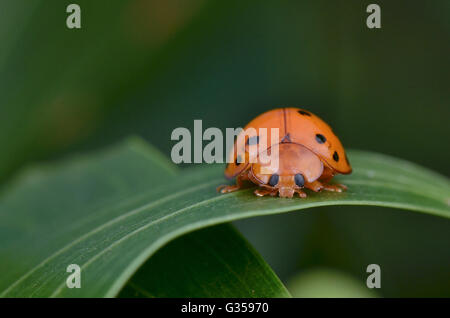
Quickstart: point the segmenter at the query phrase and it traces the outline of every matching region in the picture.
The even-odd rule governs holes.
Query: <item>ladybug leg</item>
[[[320,192],[323,188],[324,190],[324,185],[319,181],[317,180],[310,183],[305,183],[305,187],[315,192]]]
[[[256,189],[254,192],[254,194],[261,197],[267,195],[276,196],[279,190],[275,189],[261,188],[263,187]]]
[[[347,186],[346,186],[342,184],[325,184],[324,186],[324,190],[336,192],[343,192],[343,191],[347,190]]]
[[[223,185],[219,186],[216,188],[217,192],[223,193],[227,193],[234,192],[240,189],[240,186],[236,184],[237,185]]]
[[[234,192],[242,188],[243,186],[243,180],[245,180],[242,175],[238,175],[236,178],[236,184],[234,185],[221,185],[216,188],[216,191],[222,193],[227,193]]]
[[[304,184],[306,185],[304,186],[312,191],[319,192],[323,190],[335,192],[341,192],[347,190],[346,186],[342,184],[329,184],[323,183],[317,180],[313,182]]]
[[[295,193],[296,193],[300,196],[298,197],[305,198],[307,197],[307,194],[303,191],[300,189],[295,189]]]

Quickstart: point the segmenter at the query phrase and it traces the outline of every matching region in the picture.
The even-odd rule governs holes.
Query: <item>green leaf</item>
[[[253,195],[252,188],[224,195],[218,194],[214,188],[224,182],[223,166],[213,165],[189,169],[169,182],[164,182],[169,176],[165,169],[153,169],[149,161],[165,162],[154,151],[150,151],[140,142],[132,142],[91,158],[79,157],[55,166],[34,169],[23,174],[0,199],[0,273],[0,296],[64,297],[69,296],[115,296],[140,266],[161,247],[175,238],[192,231],[213,225],[247,217],[285,212],[326,205],[374,205],[413,210],[445,217],[450,217],[450,186],[447,178],[408,162],[377,154],[351,150],[348,154],[355,172],[349,176],[339,176],[335,179],[349,186],[348,191],[343,193],[310,193],[307,199],[285,199],[269,197],[260,198]],[[68,289],[65,284],[67,264],[80,264],[82,269],[84,289]]]
[[[145,264],[138,271],[131,279],[120,293],[118,297],[238,297],[290,297],[290,295],[269,266],[262,259],[249,243],[229,224],[211,227],[190,233],[174,240],[160,250]]]
[[[155,189],[160,184],[176,184],[178,171],[166,158],[137,139],[133,139],[113,149],[100,153],[93,157],[76,157],[67,162],[34,168],[22,174],[0,200],[0,269],[5,275],[0,276],[0,295],[8,297],[23,296],[35,297],[60,296],[115,296],[132,274],[146,259],[147,240],[138,236],[133,237],[139,222],[147,222],[153,217],[137,206],[158,206],[159,200],[165,193]],[[270,268],[230,224],[195,232],[176,240],[160,251],[153,261],[143,267],[131,284],[124,291],[125,297],[132,286],[137,286],[136,279],[141,289],[154,295],[176,296],[183,292],[190,296],[211,296],[274,297],[289,296],[288,292]],[[80,264],[82,271],[82,289],[66,289],[65,279],[69,276],[65,269],[70,264]],[[137,225],[124,222],[129,216]],[[126,247],[134,240],[139,240],[130,248]],[[154,198],[155,202],[147,202],[149,195]],[[190,276],[179,275],[188,270]],[[165,279],[164,272],[173,280]],[[211,288],[204,290],[205,284]],[[160,202],[168,202],[167,198]],[[157,233],[157,225],[153,228]],[[179,253],[187,253],[185,257]]]

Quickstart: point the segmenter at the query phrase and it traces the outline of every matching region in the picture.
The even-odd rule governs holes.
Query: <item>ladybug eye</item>
[[[277,174],[273,174],[270,178],[268,184],[273,187],[274,186],[277,184],[278,184],[279,180],[279,175]]]
[[[303,187],[305,182],[304,183],[304,178],[302,174],[298,173],[299,174],[296,174],[294,178],[295,182],[296,185],[300,187]]]

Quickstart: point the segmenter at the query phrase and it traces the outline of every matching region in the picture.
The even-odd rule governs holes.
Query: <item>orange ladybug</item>
[[[241,153],[245,153],[245,158],[239,158],[236,140],[234,147],[234,153],[225,170],[225,176],[229,179],[236,177],[236,185],[218,187],[217,190],[223,193],[233,192],[243,187],[243,180],[249,180],[260,187],[253,192],[258,196],[268,195],[292,198],[295,193],[304,198],[308,195],[302,189],[306,188],[316,192],[323,190],[341,192],[348,188],[343,184],[328,184],[335,174],[349,174],[353,171],[339,139],[325,122],[315,115],[305,110],[297,108],[279,108],[264,113],[252,120],[244,129],[243,134],[250,128],[254,128],[254,132],[245,135],[245,149],[241,149]],[[270,146],[254,151],[263,136],[267,144],[271,144],[271,128],[279,128],[279,138]],[[275,150],[274,146],[278,152],[278,163],[275,168],[259,158],[263,155],[269,155]],[[261,128],[266,128],[266,136],[259,135]]]

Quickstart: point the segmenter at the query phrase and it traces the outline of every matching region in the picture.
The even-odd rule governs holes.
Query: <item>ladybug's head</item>
[[[256,182],[263,187],[278,190],[280,197],[292,197],[296,189],[302,189],[306,182],[312,182],[318,179],[322,174],[324,167],[322,162],[319,157],[302,145],[291,143],[283,143],[276,146],[276,149],[269,149],[266,154],[271,160],[269,162],[263,163],[260,161],[251,165],[251,172]],[[278,156],[275,155],[278,150]]]

